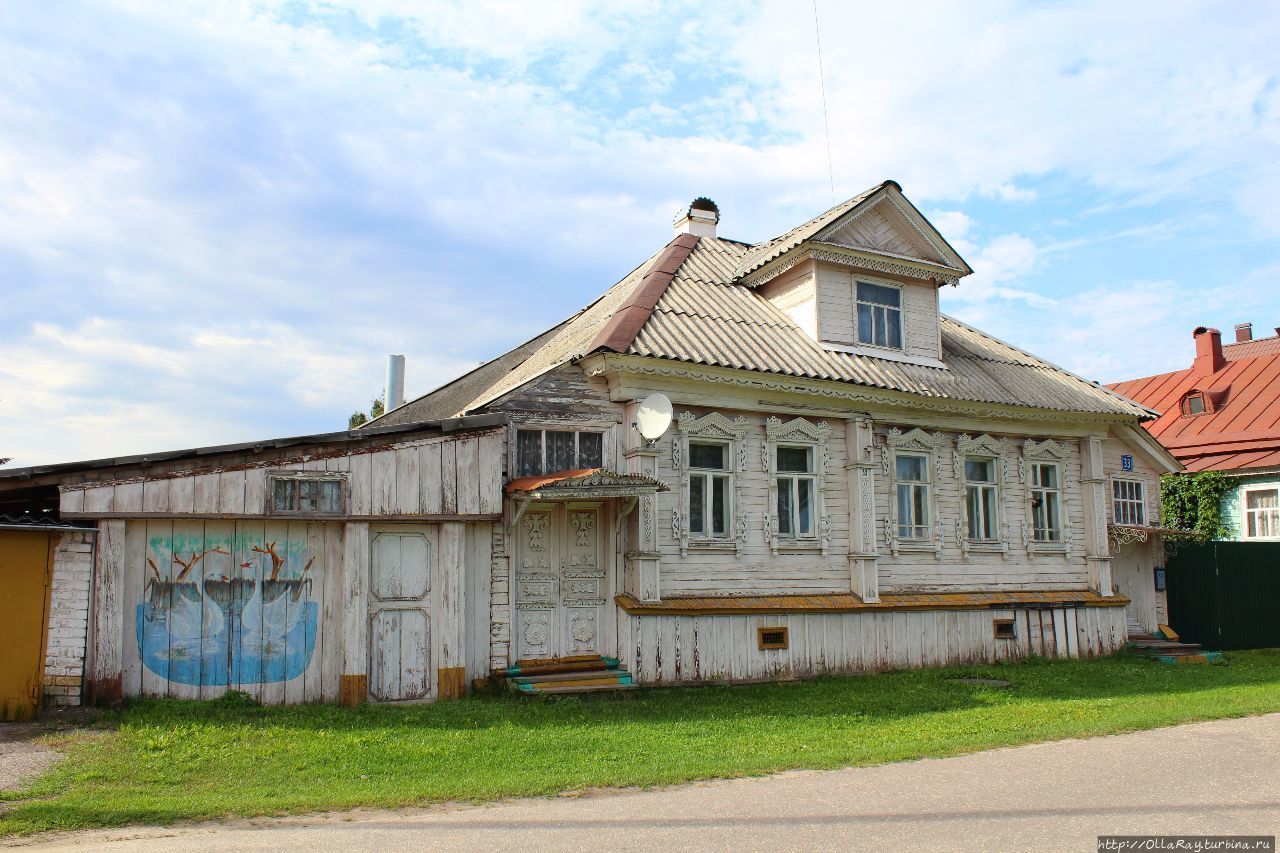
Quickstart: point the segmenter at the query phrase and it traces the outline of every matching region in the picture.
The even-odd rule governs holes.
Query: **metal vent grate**
[[[758,645],[759,649],[787,649],[789,640],[787,627],[761,627],[757,629]]]

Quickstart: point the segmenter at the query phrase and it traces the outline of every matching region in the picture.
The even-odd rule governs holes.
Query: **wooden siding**
[[[693,683],[711,680],[753,681],[844,673],[996,662],[1035,656],[1056,658],[1101,656],[1121,649],[1126,639],[1123,608],[1082,606],[1035,609],[861,612],[828,614],[809,613],[768,615],[622,616],[622,660],[637,682],[647,684]],[[789,648],[774,650],[758,649],[757,628],[788,628]],[[1015,639],[995,639],[992,621],[998,618],[1014,619]]]
[[[1022,461],[1022,438],[1006,440],[1007,475],[1001,472],[1003,479],[1000,504],[1001,520],[1008,524],[1008,554],[990,553],[972,546],[967,557],[957,537],[956,522],[964,523],[964,484],[955,475],[956,434],[943,433],[944,444],[936,454],[931,486],[935,492],[936,520],[944,526],[941,560],[932,549],[921,552],[902,550],[894,556],[885,536],[884,519],[889,518],[896,489],[892,479],[877,468],[875,480],[875,510],[880,592],[921,592],[996,589],[1078,589],[1087,585],[1085,518],[1079,442],[1073,439],[1058,439],[1071,450],[1061,467],[1066,476],[1066,488],[1061,494],[1064,523],[1071,529],[1071,542],[1065,553],[1030,554],[1022,542],[1022,524],[1031,525],[1030,483],[1019,474]],[[889,425],[881,424],[876,427],[877,445],[884,444]]]
[[[673,510],[685,515],[684,469],[673,468],[672,444],[681,442],[680,433],[673,428],[658,442],[657,475],[671,490],[657,495],[658,543],[661,556],[660,595],[821,593],[849,591],[849,571],[847,561],[850,513],[845,478],[844,422],[834,419],[827,421],[833,432],[827,443],[830,457],[825,469],[823,500],[831,525],[828,553],[824,556],[816,544],[794,553],[772,553],[764,524],[765,516],[774,514],[770,506],[770,476],[763,466],[762,449],[766,441],[765,417],[745,412],[749,424],[745,438],[745,467],[736,473],[732,525],[736,535],[739,516],[746,515],[747,534],[739,550],[709,550],[692,542],[684,557],[673,529]],[[706,411],[680,406],[678,412],[689,410],[701,415]],[[820,448],[815,456],[818,465],[823,461]],[[736,412],[721,412],[732,419]]]
[[[455,437],[438,437],[333,454],[315,455],[226,468],[208,467],[178,473],[62,487],[60,507],[64,517],[184,517],[205,518],[270,517],[268,474],[274,471],[313,471],[345,474],[347,479],[346,511],[340,518],[399,519],[495,516],[501,512],[501,462],[505,440],[501,431]]]
[[[815,339],[822,337],[820,328],[814,283],[814,265],[812,261],[806,261],[772,280],[761,288],[761,294],[786,315],[802,330]]]
[[[819,340],[841,345],[857,346],[855,300],[855,283],[859,281],[878,282],[874,274],[866,275],[828,264],[818,263],[816,275]],[[908,356],[940,359],[940,325],[937,288],[933,285],[896,282],[887,282],[902,290],[903,354]]]

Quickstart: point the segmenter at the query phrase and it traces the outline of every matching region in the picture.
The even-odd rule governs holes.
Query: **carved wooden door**
[[[595,502],[535,506],[526,511],[517,528],[518,553],[515,576],[515,604],[517,660],[532,660],[601,653],[606,585],[601,506]]]
[[[602,652],[601,635],[604,612],[606,576],[603,557],[602,511],[599,504],[571,503],[565,505],[563,511],[560,575],[559,622],[560,656],[594,655]]]
[[[548,504],[532,507],[525,512],[517,527],[518,554],[515,575],[515,604],[517,659],[524,661],[557,657],[556,616],[558,598],[559,562],[558,507]]]

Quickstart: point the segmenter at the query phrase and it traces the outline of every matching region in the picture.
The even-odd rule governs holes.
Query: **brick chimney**
[[[1225,359],[1222,352],[1221,335],[1217,329],[1202,327],[1198,327],[1192,332],[1196,345],[1196,355],[1194,365],[1195,373],[1202,375],[1211,375],[1222,369],[1225,365]]]
[[[1235,339],[1237,343],[1246,342],[1253,340],[1252,323],[1241,323],[1235,325]]]

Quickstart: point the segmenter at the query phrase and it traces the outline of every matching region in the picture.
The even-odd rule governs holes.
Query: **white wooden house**
[[[1166,621],[1153,576],[1159,548],[1130,549],[1119,572],[1111,518],[1131,519],[1134,500],[1158,519],[1158,477],[1178,465],[1140,426],[1153,412],[938,312],[938,292],[972,271],[892,182],[885,182],[773,240],[755,246],[719,237],[716,206],[698,199],[676,220],[676,238],[583,310],[544,334],[354,432],[286,441],[287,447],[228,448],[27,473],[27,480],[61,488],[61,518],[97,523],[87,676],[92,695],[216,696],[231,686],[270,701],[405,701],[460,695],[475,680],[511,669],[559,671],[607,658],[613,675],[579,682],[604,687],[619,671],[641,684],[763,679],[1013,658],[1104,654],[1122,647],[1129,629]],[[674,403],[676,418],[662,438],[647,443],[634,427],[638,402],[660,391]],[[1147,532],[1129,523],[1125,540]]]

